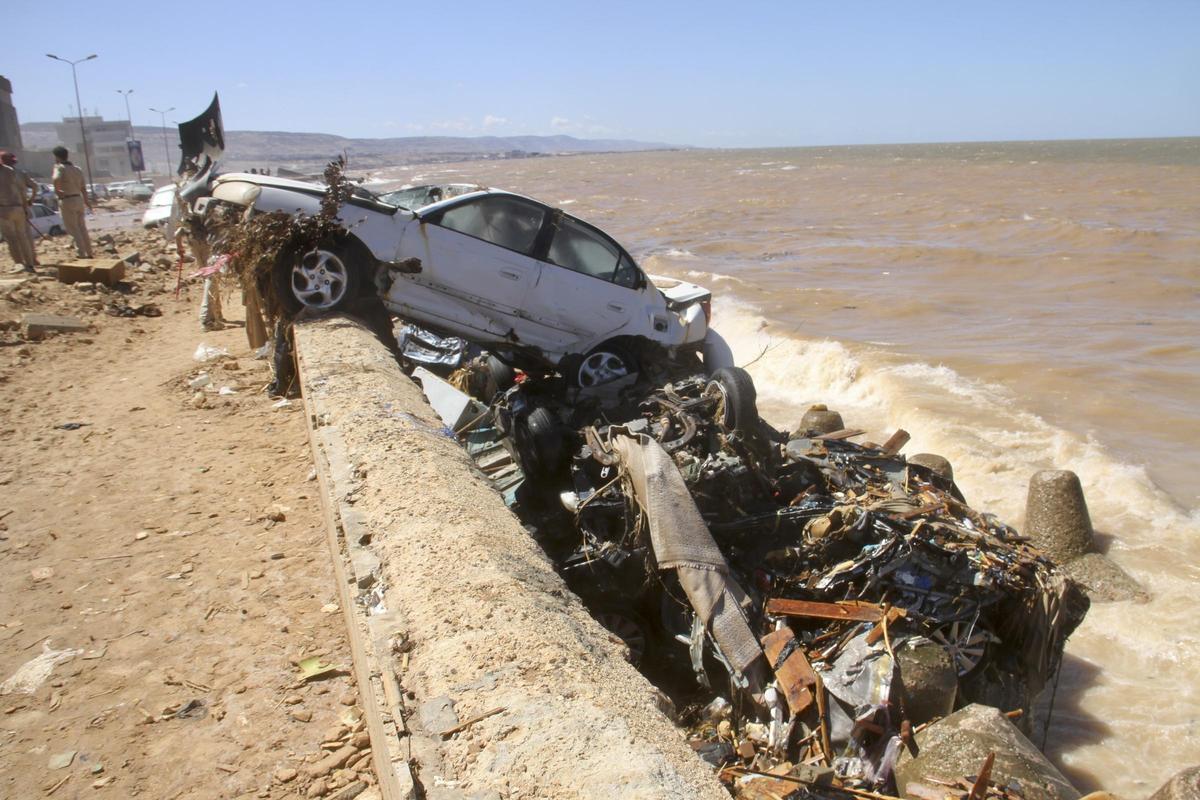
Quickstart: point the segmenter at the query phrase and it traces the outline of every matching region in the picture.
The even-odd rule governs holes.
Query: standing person
[[[59,145],[52,150],[57,162],[53,168],[52,181],[58,198],[65,227],[74,240],[78,256],[82,258],[93,258],[93,252],[85,221],[84,209],[92,210],[85,179],[81,170],[68,160],[68,149]]]
[[[199,316],[202,331],[213,331],[223,329],[225,321],[223,317],[221,298],[221,269],[214,269],[217,265],[211,262],[212,250],[204,217],[197,213],[186,213],[176,230],[175,241],[178,255],[182,259],[184,255],[184,244],[187,244],[192,253],[195,265],[204,278],[203,289]]]
[[[8,245],[10,254],[14,262],[27,272],[33,272],[37,262],[35,250],[29,234],[30,223],[27,213],[28,205],[36,195],[37,185],[28,175],[16,168],[17,159],[14,153],[0,149],[0,231]]]

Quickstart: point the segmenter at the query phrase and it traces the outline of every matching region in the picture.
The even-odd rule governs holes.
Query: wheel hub
[[[586,357],[579,368],[579,383],[581,387],[587,388],[617,380],[628,375],[629,369],[623,358],[614,353],[601,351],[593,353]]]
[[[344,298],[348,283],[348,275],[346,265],[337,255],[325,250],[316,250],[306,253],[292,269],[292,291],[297,300],[306,307],[318,309],[326,309],[335,306]]]

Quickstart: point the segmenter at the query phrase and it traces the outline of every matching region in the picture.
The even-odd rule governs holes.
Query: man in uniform
[[[15,167],[17,159],[14,154],[0,149],[0,232],[7,243],[12,260],[25,271],[33,272],[37,262],[33,244],[29,234],[30,224],[26,209],[38,190],[36,182]]]
[[[53,186],[60,203],[60,211],[67,232],[73,237],[79,258],[93,258],[93,252],[85,221],[85,208],[92,209],[83,172],[68,160],[68,149],[59,145],[52,150],[56,160],[52,175]]]

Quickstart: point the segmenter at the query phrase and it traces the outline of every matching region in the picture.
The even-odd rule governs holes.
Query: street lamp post
[[[49,58],[66,63],[71,66],[76,98],[76,107],[79,118],[82,144],[87,171],[88,183],[87,193],[91,194],[94,190],[94,185],[83,117],[84,112],[80,100],[76,70],[76,64],[97,58],[97,54],[92,54],[84,58],[73,61],[50,54],[46,54]]]
[[[164,147],[164,152],[166,156],[166,175],[169,177],[171,173],[171,162],[166,131],[166,122],[165,117],[167,113],[175,110],[175,106],[164,110],[150,108],[151,112],[160,113],[161,117],[161,124]]]
[[[129,100],[129,96],[135,90],[116,90],[117,93],[124,96],[127,111],[128,131],[129,129],[128,140],[131,142],[134,138]],[[139,183],[141,182],[141,171],[134,169]],[[127,143],[127,151],[129,146]]]

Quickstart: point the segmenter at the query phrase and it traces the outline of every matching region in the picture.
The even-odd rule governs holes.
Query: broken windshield
[[[409,210],[416,210],[440,201],[482,189],[483,187],[472,184],[448,184],[444,185],[425,185],[413,187],[407,187],[380,195],[376,198],[381,202],[400,207]]]

